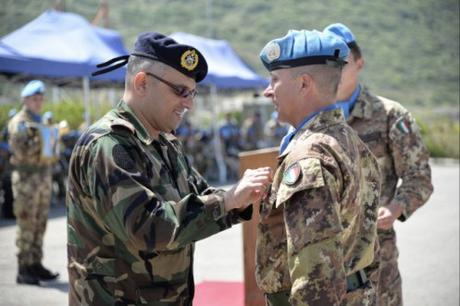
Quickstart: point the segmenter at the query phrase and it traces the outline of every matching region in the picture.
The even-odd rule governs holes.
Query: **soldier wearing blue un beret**
[[[396,243],[396,234],[393,225],[396,220],[405,221],[420,207],[427,202],[433,190],[429,160],[429,153],[422,140],[420,130],[411,114],[400,103],[372,94],[368,88],[359,82],[359,76],[364,67],[364,58],[355,36],[345,24],[335,23],[325,27],[324,32],[334,34],[345,42],[349,47],[351,51],[347,59],[349,63],[344,70],[341,84],[338,91],[338,105],[342,108],[350,126],[355,129],[363,140],[378,159],[382,177],[382,189],[377,224],[380,249],[375,255],[376,259],[370,269],[370,278],[378,289],[378,299],[379,305],[402,306],[402,282],[398,267],[398,251]]]
[[[114,59],[100,65],[98,75],[128,64],[123,98],[117,106],[84,132],[77,143],[71,157],[69,169],[67,207],[68,211],[69,305],[166,305],[191,306],[194,292],[193,269],[194,242],[229,228],[236,223],[250,218],[252,211],[249,204],[260,199],[271,178],[270,169],[264,168],[248,171],[238,183],[227,192],[211,187],[189,163],[181,144],[171,132],[178,127],[187,110],[193,106],[197,83],[206,78],[207,64],[201,52],[192,46],[181,44],[160,33],[149,32],[139,35],[131,54]]]
[[[11,176],[12,187],[14,198],[14,213],[17,219],[18,229],[16,244],[19,250],[17,255],[18,265],[17,283],[25,284],[38,285],[41,280],[51,280],[57,278],[58,274],[50,271],[42,265],[43,253],[42,248],[51,198],[52,177],[51,172],[51,161],[46,159],[43,154],[50,146],[45,143],[43,136],[44,127],[41,122],[41,117],[40,113],[44,103],[45,84],[39,80],[33,80],[26,84],[20,94],[23,104],[22,109],[10,119],[8,126],[8,138],[11,155],[10,161],[14,169]]]
[[[264,95],[272,100],[279,115],[279,120],[289,123],[294,128],[282,139],[278,164],[269,195],[261,204],[261,216],[258,228],[256,258],[256,278],[258,285],[265,294],[268,305],[277,306],[302,305],[375,305],[375,291],[364,270],[373,260],[380,178],[377,161],[357,135],[346,123],[341,110],[335,105],[337,89],[349,50],[345,42],[334,35],[317,31],[291,30],[283,37],[272,40],[261,51],[260,58],[271,75],[271,83],[265,90]]]

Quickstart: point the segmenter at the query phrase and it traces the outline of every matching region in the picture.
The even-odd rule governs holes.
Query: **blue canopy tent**
[[[95,77],[91,77],[91,73],[96,69],[96,65],[111,58],[127,54],[120,36],[117,32],[92,26],[86,19],[76,14],[52,10],[48,10],[35,19],[13,32],[3,37],[0,41],[0,73],[8,75],[20,75],[30,78],[73,79],[82,79],[85,108],[85,121],[89,124],[89,98],[90,82],[120,82],[124,80],[125,68],[117,70],[110,73]]]
[[[96,65],[110,58],[127,54],[120,35],[115,31],[94,27],[85,19],[77,14],[48,10],[35,19],[13,32],[1,38],[0,43],[0,72],[8,74],[23,74],[38,77],[64,78],[89,77],[94,70]],[[90,79],[94,80],[119,81],[124,81],[124,70],[122,69]]]
[[[219,89],[242,89],[261,88],[268,85],[268,81],[257,74],[247,65],[243,61],[232,48],[227,41],[204,38],[199,36],[181,32],[177,32],[169,35],[178,42],[193,46],[202,52],[208,64],[208,75],[199,85],[215,86]]]

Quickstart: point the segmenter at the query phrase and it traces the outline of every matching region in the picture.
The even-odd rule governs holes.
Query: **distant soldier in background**
[[[267,146],[272,147],[274,147],[279,146],[282,139],[287,133],[289,129],[289,125],[281,122],[278,119],[278,113],[279,112],[275,111],[271,114],[271,116],[270,120],[266,123],[264,128],[264,132],[267,142]]]
[[[338,92],[338,103],[342,108],[349,124],[355,129],[377,158],[381,170],[382,186],[377,226],[380,245],[380,269],[372,273],[371,280],[378,283],[378,290],[379,306],[397,306],[402,305],[402,284],[397,262],[398,256],[398,250],[396,244],[396,234],[393,227],[394,220],[406,221],[408,217],[428,200],[433,190],[429,160],[429,153],[423,143],[418,126],[410,113],[397,102],[373,95],[365,86],[359,84],[358,77],[364,65],[364,60],[354,35],[344,24],[336,23],[325,28],[325,32],[336,34],[346,42],[351,51],[342,75],[342,80]],[[397,186],[400,179],[402,184]]]
[[[260,111],[256,110],[254,113],[243,122],[242,131],[244,146],[246,150],[253,150],[262,148],[265,146],[264,135],[264,124],[263,124]]]
[[[11,163],[14,167],[12,175],[12,185],[14,197],[14,212],[16,216],[18,227],[16,242],[18,249],[18,268],[17,283],[38,285],[40,280],[53,280],[59,275],[51,272],[42,265],[43,254],[42,250],[43,238],[45,232],[50,203],[51,191],[51,171],[49,162],[43,155],[47,144],[42,134],[45,127],[41,122],[40,112],[43,107],[45,86],[41,81],[35,80],[28,83],[20,93],[23,100],[23,107],[10,121],[8,126],[9,138],[9,144],[11,151]]]
[[[226,118],[224,123],[219,129],[219,135],[221,139],[222,146],[224,154],[224,158],[227,169],[227,177],[231,180],[238,179],[239,165],[239,159],[238,155],[240,151],[241,137],[241,132],[239,127],[236,121],[232,117],[232,113],[228,113],[224,116]]]

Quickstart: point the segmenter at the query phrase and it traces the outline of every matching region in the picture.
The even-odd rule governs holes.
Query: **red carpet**
[[[194,299],[193,306],[244,306],[244,286],[243,282],[230,282],[210,281],[206,281],[199,284],[195,286],[195,295]]]

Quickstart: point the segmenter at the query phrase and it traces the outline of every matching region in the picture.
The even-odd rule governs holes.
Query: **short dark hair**
[[[352,53],[355,60],[360,59],[362,56],[361,48],[359,46],[356,42],[350,42],[352,43],[347,44],[349,48],[351,53]]]

